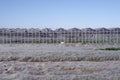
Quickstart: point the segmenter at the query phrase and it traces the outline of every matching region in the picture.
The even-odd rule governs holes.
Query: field
[[[120,45],[116,44],[117,45],[99,44],[74,44],[0,44],[0,80],[120,80],[120,52],[119,50],[115,51],[104,50],[100,50],[101,48],[116,47],[120,47]]]

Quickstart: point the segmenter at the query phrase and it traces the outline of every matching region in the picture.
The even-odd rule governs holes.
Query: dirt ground
[[[0,47],[0,80],[120,80],[120,51],[110,51],[98,50],[99,48],[114,47],[119,47],[119,45],[115,45],[101,44],[97,45],[93,44],[88,44],[84,45],[80,44],[11,44],[1,44]]]

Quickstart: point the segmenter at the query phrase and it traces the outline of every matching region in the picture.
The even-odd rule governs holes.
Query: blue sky
[[[0,0],[0,28],[4,27],[13,28],[46,28],[44,27],[52,28],[54,28],[52,29],[61,27],[66,28],[70,28],[74,27],[81,28],[92,27],[90,28],[109,27],[120,27],[120,0]]]

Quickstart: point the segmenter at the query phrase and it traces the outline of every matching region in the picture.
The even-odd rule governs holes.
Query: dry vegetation
[[[115,51],[97,50],[100,49],[102,45],[102,48],[113,47],[117,48],[120,45],[105,45],[101,44],[101,45],[92,44],[87,44],[83,45],[79,44],[16,44],[12,45],[4,44],[2,45],[1,43],[0,48],[0,80],[120,80],[120,67],[119,69],[120,63],[120,51]]]

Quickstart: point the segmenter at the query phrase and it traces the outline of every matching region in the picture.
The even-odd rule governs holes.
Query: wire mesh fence
[[[103,28],[95,29],[89,28],[81,29],[75,28],[64,30],[66,29],[61,28],[54,30],[48,28],[42,29],[33,29],[35,28],[28,29],[24,29],[16,28],[12,29],[6,28],[0,28],[0,43],[3,44],[21,43],[62,43],[60,42],[69,43],[80,43],[84,44],[91,43],[99,44],[101,43],[105,44],[103,43],[114,44],[119,44],[120,42],[120,28],[109,28],[111,29]]]

